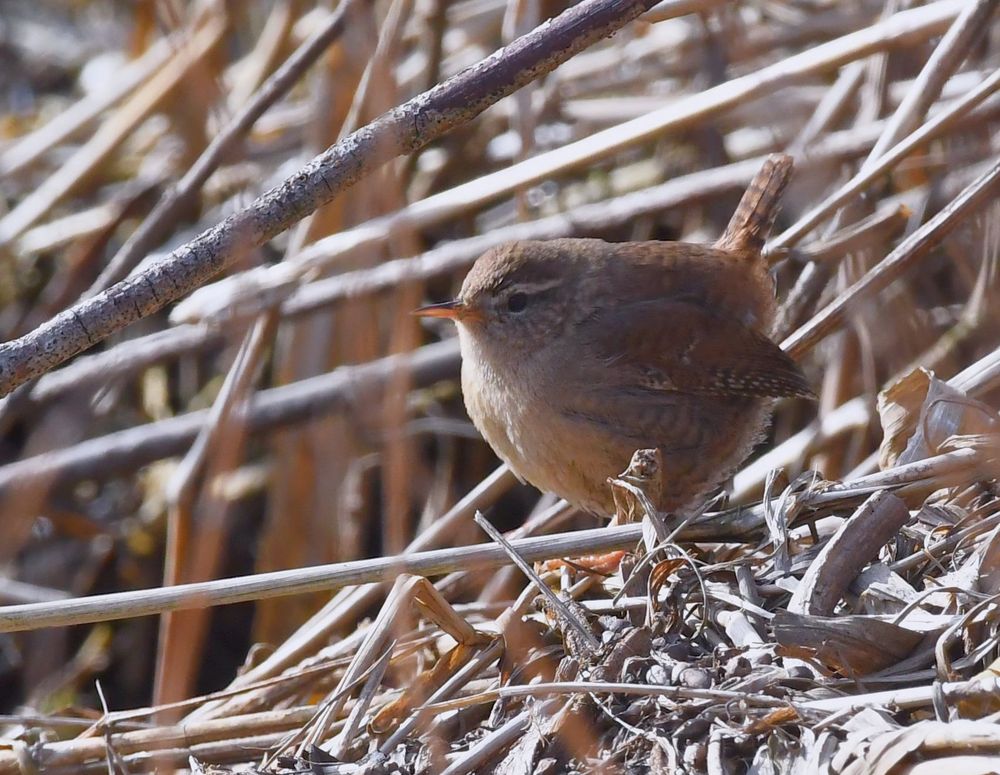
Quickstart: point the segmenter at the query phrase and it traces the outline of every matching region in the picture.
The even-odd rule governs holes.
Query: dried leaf
[[[906,658],[923,639],[923,634],[876,618],[863,616],[825,617],[800,615],[785,611],[779,611],[772,622],[775,638],[782,646],[809,649],[820,661],[849,675],[866,675],[891,666]]]
[[[935,377],[932,372],[919,367],[879,394],[878,406],[883,432],[883,439],[879,454],[879,463],[882,470],[927,458],[936,454],[945,441],[953,436],[994,434],[1000,431],[1000,422],[996,410]]]

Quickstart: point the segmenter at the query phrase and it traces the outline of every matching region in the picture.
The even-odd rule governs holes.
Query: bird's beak
[[[455,299],[450,301],[423,306],[415,310],[414,314],[419,316],[426,317],[444,318],[458,321],[470,318],[478,318],[478,316],[472,307],[459,299]]]

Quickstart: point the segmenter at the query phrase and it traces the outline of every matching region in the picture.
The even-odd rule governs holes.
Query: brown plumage
[[[776,214],[777,202],[791,172],[791,158],[778,155],[769,160],[751,184],[723,237],[713,246],[666,242],[610,243],[585,238],[513,243],[485,252],[470,271],[456,300],[422,309],[420,314],[453,318],[458,324],[463,360],[463,390],[469,415],[499,456],[522,478],[592,512],[610,513],[614,502],[606,479],[625,470],[635,449],[658,447],[663,457],[663,483],[656,506],[664,510],[679,510],[726,478],[760,439],[774,398],[812,395],[801,369],[767,337],[775,312],[774,286],[760,251]]]

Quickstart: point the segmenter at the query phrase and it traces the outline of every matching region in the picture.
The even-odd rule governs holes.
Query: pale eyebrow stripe
[[[561,279],[556,278],[546,281],[524,282],[512,282],[507,286],[508,288],[530,294],[540,293],[556,287],[561,283]]]

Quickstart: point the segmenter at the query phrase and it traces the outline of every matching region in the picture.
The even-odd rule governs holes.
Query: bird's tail
[[[774,154],[767,159],[746,190],[725,232],[716,243],[717,248],[733,252],[759,254],[771,229],[778,211],[780,198],[790,178],[793,167],[793,158],[784,154]]]

